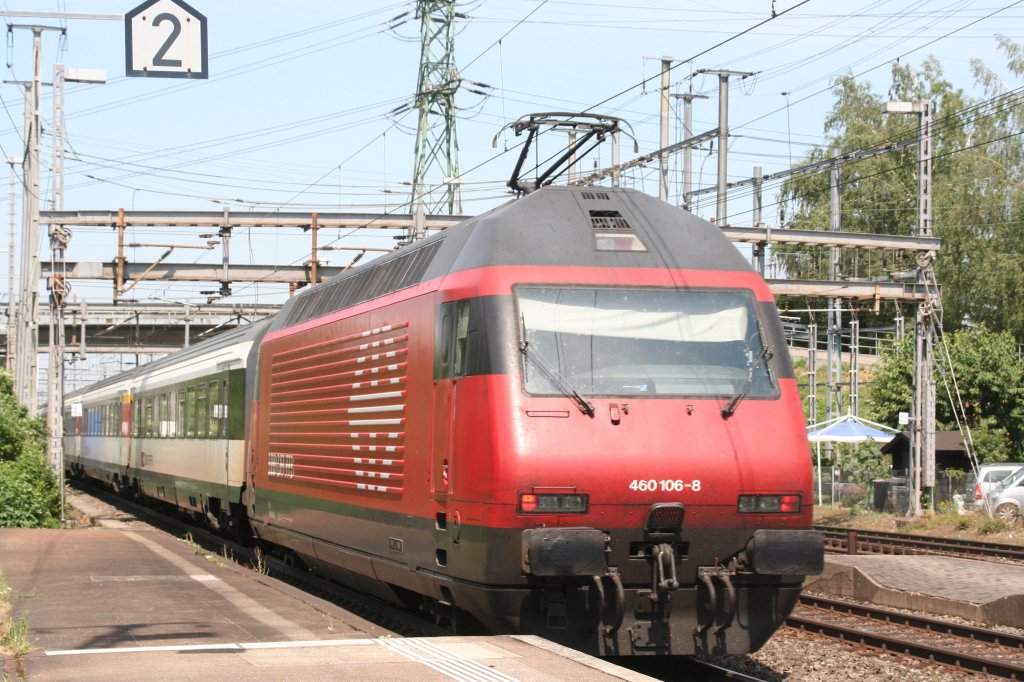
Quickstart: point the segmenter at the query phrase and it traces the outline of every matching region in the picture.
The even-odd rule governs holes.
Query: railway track
[[[1024,564],[1024,546],[977,541],[880,531],[840,528],[818,525],[813,528],[824,533],[826,551],[851,554],[937,554],[976,559],[1019,562]]]
[[[787,627],[823,635],[851,643],[1012,680],[1024,680],[1024,636],[901,612],[850,601],[804,594],[795,612],[786,621]]]

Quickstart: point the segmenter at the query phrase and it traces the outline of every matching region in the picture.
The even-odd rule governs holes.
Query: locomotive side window
[[[481,299],[468,299],[460,301],[440,304],[437,318],[438,324],[435,336],[435,379],[462,377],[471,374],[487,373],[489,366],[486,355],[483,330],[484,326]]]
[[[456,304],[454,343],[454,355],[453,372],[454,376],[461,376],[465,375],[467,343],[469,333],[469,318],[470,306],[469,301],[461,301]]]
[[[442,316],[441,327],[441,338],[440,342],[441,358],[441,363],[446,369],[450,363],[451,340],[451,330],[452,322],[451,315],[446,313]]]
[[[745,291],[527,287],[516,287],[525,387],[528,393],[547,395],[566,392],[567,386],[584,395],[643,396],[647,395],[718,396],[776,397],[777,389],[767,362],[770,356],[762,337],[753,296]]]

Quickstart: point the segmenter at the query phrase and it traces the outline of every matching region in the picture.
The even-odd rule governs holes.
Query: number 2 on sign
[[[633,479],[628,486],[630,490],[641,492],[681,492],[687,490],[691,490],[698,493],[701,489],[701,481],[696,479],[688,483],[679,479],[666,479],[662,480],[648,479]]]

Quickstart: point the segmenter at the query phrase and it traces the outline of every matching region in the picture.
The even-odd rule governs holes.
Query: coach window
[[[225,438],[229,438],[229,400],[228,379],[225,378],[221,383],[222,408],[221,421],[221,436]]]
[[[187,396],[185,413],[182,418],[184,432],[187,438],[196,438],[196,432],[195,410],[196,404],[196,388],[193,386],[187,389]]]
[[[206,384],[200,384],[196,390],[196,438],[205,438],[207,435],[207,428],[209,416],[208,401],[208,389]]]
[[[158,436],[166,439],[168,426],[167,425],[168,397],[165,392],[158,397],[157,424]]]
[[[177,431],[178,437],[185,437],[186,433],[186,417],[187,413],[186,402],[186,393],[185,389],[178,390],[177,427]]]
[[[209,384],[209,412],[208,435],[211,437],[220,437],[220,432],[219,426],[222,408],[220,404],[220,385],[218,381],[214,381]]]
[[[143,436],[143,401],[140,399],[136,399],[133,403],[133,417],[134,429],[131,430],[134,432],[135,437],[140,438]]]
[[[171,391],[168,396],[168,437],[172,438],[176,437],[177,433],[176,429],[179,400],[177,391]]]
[[[152,437],[154,434],[154,398],[152,397],[145,398],[144,431],[143,435],[146,437]]]

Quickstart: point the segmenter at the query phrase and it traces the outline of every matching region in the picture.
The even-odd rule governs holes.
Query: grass
[[[1013,526],[1009,526],[1000,519],[991,518],[983,512],[970,511],[960,514],[950,505],[940,505],[936,511],[928,511],[915,518],[873,511],[867,511],[862,508],[834,507],[823,505],[815,508],[815,523],[823,525],[944,537],[967,539],[981,539],[992,542],[1024,545],[1024,528],[1019,522]]]
[[[221,568],[227,568],[226,564],[220,561],[216,555],[210,553],[196,541],[189,531],[184,537],[178,539],[192,549],[195,555],[203,557],[205,560]],[[222,553],[227,559],[227,549],[222,547]]]
[[[267,575],[269,571],[269,568],[266,563],[265,558],[259,546],[254,548],[254,554],[255,562],[252,564],[251,568],[260,574]]]
[[[6,680],[7,676],[3,671],[3,659],[9,656],[13,656],[17,662],[17,667],[20,677],[23,677],[23,670],[20,658],[32,648],[27,639],[28,622],[25,616],[11,620],[11,588],[7,585],[5,575],[0,571],[0,679]]]
[[[29,651],[31,647],[27,640],[26,636],[28,628],[27,620],[24,616],[5,623],[5,629],[2,635],[0,635],[0,649],[6,652],[10,652],[16,657],[23,655]]]

